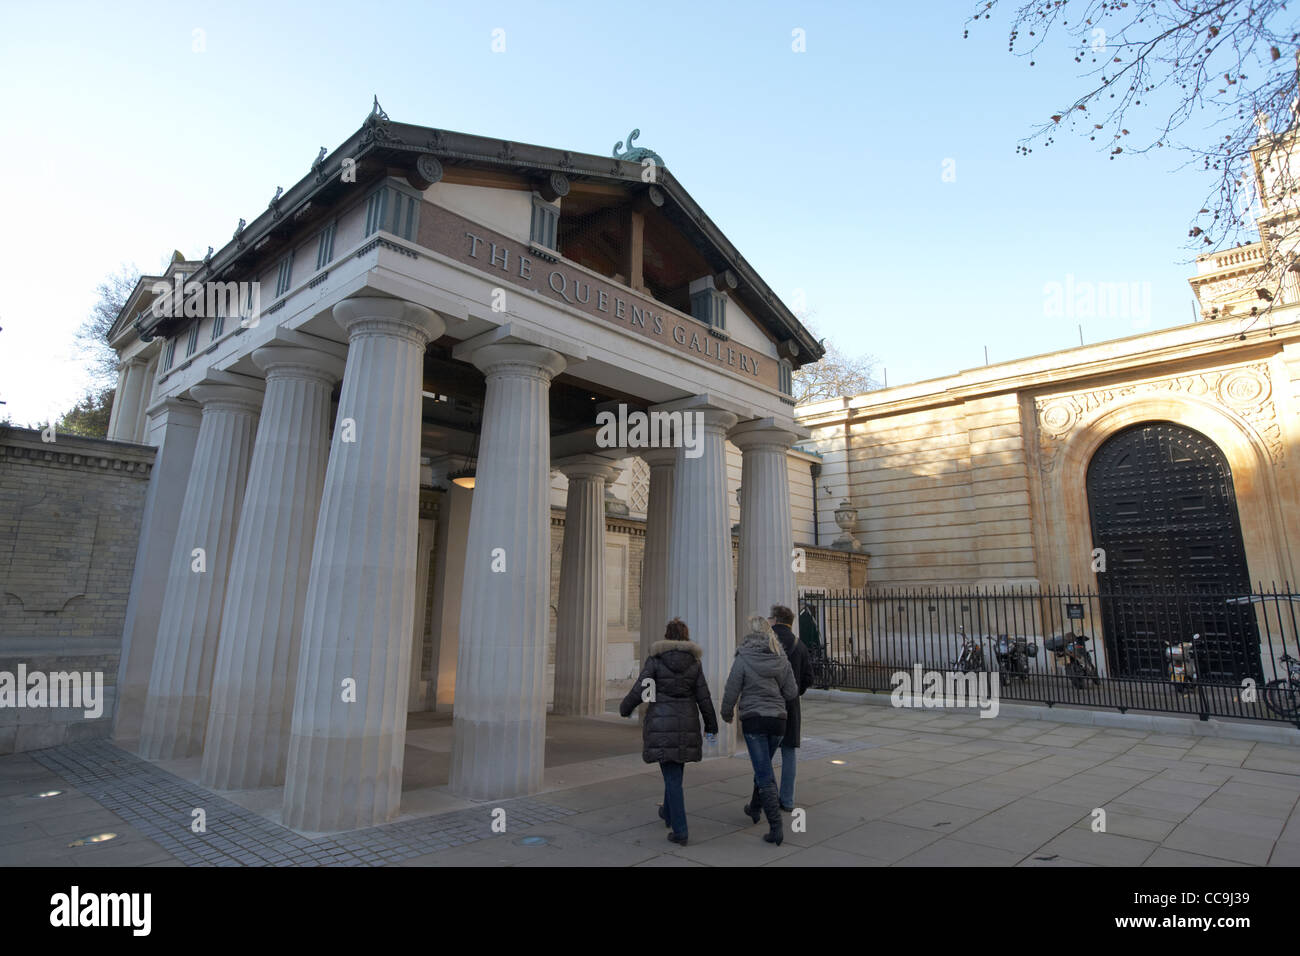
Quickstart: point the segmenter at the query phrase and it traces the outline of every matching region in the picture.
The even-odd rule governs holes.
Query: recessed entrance
[[[1229,598],[1250,593],[1250,581],[1230,468],[1220,449],[1205,435],[1172,422],[1145,422],[1117,432],[1096,451],[1088,467],[1087,486],[1094,548],[1104,549],[1106,571],[1098,573],[1105,637],[1115,676],[1164,678],[1166,641],[1190,641],[1193,633],[1201,633],[1201,679],[1236,682],[1245,677],[1260,678],[1259,647],[1253,610],[1247,605],[1229,603]],[[1176,601],[1167,597],[1175,593],[1186,596]]]

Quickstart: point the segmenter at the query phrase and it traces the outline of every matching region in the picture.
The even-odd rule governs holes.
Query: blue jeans
[[[684,763],[660,762],[661,771],[665,782],[664,799],[664,807],[674,834],[683,837],[688,835],[683,791]]]
[[[775,785],[775,776],[772,764],[772,757],[780,747],[782,735],[755,734],[743,733],[754,771],[754,785],[760,792],[766,785]]]
[[[794,796],[797,756],[797,748],[782,744],[780,750],[782,757],[782,766],[779,792],[781,806],[793,808],[794,804]]]

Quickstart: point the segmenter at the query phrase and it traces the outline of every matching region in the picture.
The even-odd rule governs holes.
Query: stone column
[[[190,394],[202,407],[201,421],[167,578],[139,748],[141,755],[152,760],[197,756],[204,742],[226,584],[262,399],[258,389],[226,384],[204,384],[191,387]]]
[[[114,721],[114,738],[120,745],[134,750],[138,745],[159,632],[165,588],[158,585],[169,577],[179,521],[199,432],[201,408],[192,401],[169,397],[153,408],[152,431],[142,441],[158,447],[145,500],[123,629],[117,683],[117,705]]]
[[[586,716],[605,713],[605,664],[607,639],[605,553],[605,486],[616,478],[620,470],[598,455],[578,455],[555,464],[569,480],[561,561],[555,665],[555,714]]]
[[[678,447],[676,453],[668,575],[667,617],[681,617],[688,626],[692,639],[703,648],[702,664],[715,708],[720,708],[722,692],[733,661],[735,648],[734,591],[726,465],[726,432],[736,423],[736,416],[713,406],[682,408],[682,415],[698,416],[693,434],[700,436],[698,448]],[[730,726],[720,722],[717,740],[704,746],[705,757],[730,756],[736,747],[738,719]],[[687,452],[699,450],[694,458]]]
[[[662,638],[669,615],[667,611],[667,584],[676,451],[670,448],[645,449],[639,453],[650,469],[641,594],[641,620],[639,649],[641,665],[648,658],[651,645]]]
[[[772,418],[741,423],[729,433],[730,441],[742,450],[741,511],[737,582],[737,639],[741,641],[746,618],[752,614],[767,616],[772,605],[781,604],[797,612],[795,578],[792,565],[793,544],[786,454],[796,437],[793,432],[779,427]]]
[[[421,516],[418,524],[417,539],[417,560],[414,621],[411,639],[411,667],[407,707],[409,712],[417,712],[433,708],[427,702],[432,695],[428,692],[429,682],[423,668],[424,637],[428,628],[428,593],[437,533],[437,520],[423,515],[435,513],[431,491],[428,498],[420,503]]]
[[[327,461],[332,389],[343,373],[343,359],[317,350],[298,347],[272,346],[254,350],[252,360],[266,372],[266,390],[225,598],[201,773],[202,783],[220,789],[249,789],[283,784],[303,610],[311,564],[312,547]]]
[[[432,311],[399,299],[356,296],[334,306],[333,315],[349,334],[349,347],[318,520],[306,597],[286,770],[283,819],[287,826],[314,831],[351,829],[382,823],[396,816],[400,801],[415,590],[423,358],[427,342],[441,335],[445,324]]]
[[[131,426],[132,441],[140,443],[147,443],[147,411],[152,403],[154,387],[157,375],[158,356],[156,355],[150,360],[144,364],[140,384],[139,400],[137,404],[137,414],[135,422]]]
[[[132,442],[137,440],[136,427],[143,396],[143,386],[145,375],[145,363],[137,358],[124,364],[114,402],[108,436],[112,440]]]
[[[548,394],[550,382],[565,366],[564,356],[553,350],[523,343],[492,343],[476,349],[470,358],[486,375],[486,392],[475,486],[468,534],[454,708],[454,739],[450,785],[454,794],[473,799],[495,799],[536,792],[542,785],[546,718],[545,661],[548,624],[550,512],[550,428]]]

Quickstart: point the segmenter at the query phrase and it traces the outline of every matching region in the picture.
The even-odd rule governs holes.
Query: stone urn
[[[858,510],[846,499],[841,501],[839,506],[834,510],[834,517],[836,524],[841,530],[841,534],[831,545],[832,549],[854,552],[861,552],[862,544],[855,538],[858,522]]]

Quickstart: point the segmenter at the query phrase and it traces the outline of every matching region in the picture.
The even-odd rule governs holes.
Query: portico
[[[191,281],[260,281],[261,315],[184,317],[150,312],[151,288],[139,287],[119,322],[159,348],[148,423],[170,487],[150,490],[150,507],[173,512],[147,517],[136,567],[166,567],[166,581],[135,580],[122,661],[123,714],[143,708],[138,752],[155,759],[202,756],[202,781],[218,790],[283,786],[283,822],[306,832],[350,829],[390,821],[400,812],[408,710],[452,711],[449,793],[470,800],[498,800],[541,790],[548,718],[548,631],[555,622],[553,714],[579,717],[603,714],[607,665],[607,502],[613,486],[640,456],[647,480],[639,642],[642,654],[670,617],[681,616],[703,649],[708,681],[719,698],[744,616],[794,599],[791,516],[785,454],[803,431],[793,423],[788,371],[821,355],[819,346],[666,170],[646,184],[639,164],[393,123],[377,110],[356,133],[203,263],[175,263]],[[690,445],[640,447],[625,434],[613,448],[599,430],[599,409],[687,415],[694,432]],[[733,572],[727,442],[743,459],[740,554]],[[557,604],[551,608],[551,514],[557,500],[565,505]],[[723,733],[708,755],[730,755],[736,740]],[[199,410],[196,438],[192,418],[167,414],[176,403]],[[344,158],[358,171],[354,181],[340,175]]]

